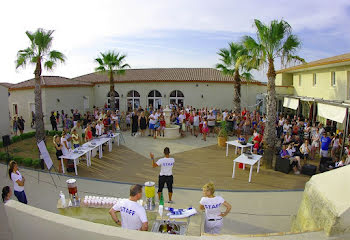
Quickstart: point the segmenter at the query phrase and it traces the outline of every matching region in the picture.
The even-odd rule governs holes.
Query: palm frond
[[[66,58],[64,54],[58,51],[54,50],[53,50],[49,52],[49,57],[50,61],[56,62],[59,61],[63,63],[64,62]]]
[[[253,80],[253,75],[249,72],[245,72],[241,73],[241,76],[244,80],[249,81]]]
[[[53,70],[53,67],[56,65],[54,61],[51,61],[49,60],[44,63],[44,67],[48,70]]]

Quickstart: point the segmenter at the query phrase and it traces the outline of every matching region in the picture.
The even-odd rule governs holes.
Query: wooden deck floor
[[[236,165],[236,174],[234,179],[232,179],[232,166],[234,157],[232,149],[229,153],[229,157],[225,157],[225,149],[215,145],[207,147],[201,148],[171,155],[175,158],[175,165],[173,169],[174,181],[174,187],[195,188],[200,189],[203,185],[209,181],[213,181],[217,189],[236,190],[272,190],[295,189],[303,189],[310,177],[302,175],[286,174],[270,170],[260,168],[260,172],[256,173],[256,166],[254,166],[252,177],[252,182],[248,184],[249,166],[244,170],[240,169]],[[78,169],[79,176],[107,180],[132,183],[143,183],[147,181],[158,181],[159,168],[152,168],[151,160],[124,146],[114,147],[112,152],[105,151],[103,159],[93,158],[91,167],[87,167],[84,161],[80,163]],[[57,166],[58,161],[54,162]],[[70,175],[75,175],[71,172]]]

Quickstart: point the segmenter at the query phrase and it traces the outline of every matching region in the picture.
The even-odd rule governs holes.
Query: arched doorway
[[[133,109],[138,109],[140,105],[140,95],[137,91],[133,90],[132,90],[128,92],[127,97],[127,109],[129,112],[135,110]]]
[[[114,93],[115,97],[115,106],[116,110],[119,110],[119,93],[115,91],[114,90],[115,95]],[[111,102],[110,97],[110,90],[107,95],[107,102],[108,108],[112,107],[110,105]]]
[[[148,106],[151,106],[151,104],[153,108],[156,109],[160,108],[161,104],[161,100],[162,96],[160,92],[156,90],[152,90],[148,95]]]
[[[172,105],[176,104],[180,107],[183,107],[184,105],[184,94],[179,90],[175,90],[170,93],[170,104],[172,104]]]

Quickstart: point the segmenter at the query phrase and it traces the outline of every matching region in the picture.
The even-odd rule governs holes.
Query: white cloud
[[[219,31],[232,33],[253,32],[253,19],[257,18],[265,21],[283,18],[289,22],[296,31],[307,30],[319,30],[329,28],[335,29],[331,34],[344,34],[349,17],[346,13],[346,7],[350,5],[348,0],[326,1],[318,1],[314,0],[304,1],[276,1],[233,1],[227,0],[223,1],[177,0],[121,1],[109,0],[97,1],[67,0],[55,1],[33,0],[31,1],[6,1],[2,6],[3,11],[0,17],[2,32],[6,34],[1,40],[1,50],[2,56],[0,64],[4,70],[0,81],[17,82],[33,77],[33,67],[29,67],[25,70],[15,71],[14,61],[18,50],[27,47],[29,43],[24,33],[27,29],[33,31],[37,28],[55,29],[53,48],[61,51],[67,55],[67,63],[57,67],[53,74],[71,77],[93,71],[94,65],[93,60],[101,50],[102,51],[111,44],[111,39],[126,39],[163,38],[169,32],[180,30],[207,32],[211,34],[213,39],[218,38],[215,33]],[[216,62],[203,62],[216,60],[215,51],[212,56],[203,56],[199,59],[191,56],[197,50],[190,50],[159,46],[157,53],[143,50],[143,47],[157,47],[155,46],[124,45],[116,45],[116,48],[130,52],[128,60],[135,66],[145,65],[155,67],[168,66],[212,66]],[[165,54],[160,56],[158,52]]]

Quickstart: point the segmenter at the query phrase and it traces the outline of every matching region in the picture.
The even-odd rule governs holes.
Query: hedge
[[[15,157],[11,158],[19,164],[24,163],[24,159],[26,158],[19,156],[13,156]]]
[[[15,143],[21,140],[21,137],[19,136],[13,136],[11,140],[12,143]]]
[[[33,159],[32,162],[32,166],[37,167],[41,166],[40,165],[40,159]]]
[[[32,160],[33,162],[32,158],[24,158],[23,162],[25,166],[31,166],[32,164]]]

